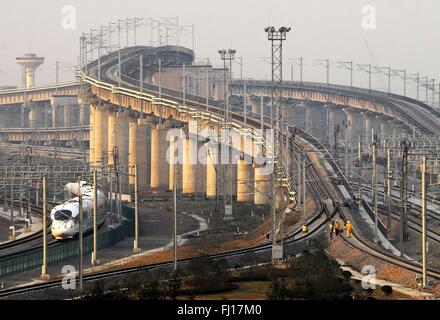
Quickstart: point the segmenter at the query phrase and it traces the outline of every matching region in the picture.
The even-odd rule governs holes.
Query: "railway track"
[[[341,219],[346,221],[347,219],[344,213],[339,207],[335,207],[334,202],[332,204],[334,210],[330,211],[328,202],[323,201],[327,199],[335,199],[335,192],[327,186],[327,183],[322,180],[322,177],[308,157],[307,175],[312,188],[321,198],[321,207],[319,213],[306,223],[312,224],[320,219],[322,220],[306,235],[302,235],[300,230],[295,231],[293,234],[286,238],[286,244],[304,240],[315,234],[325,226],[326,226],[329,218],[335,215],[339,215]],[[381,260],[408,270],[421,273],[421,266],[414,262],[410,262],[386,252],[383,252],[376,247],[360,237],[356,232],[353,232],[354,239],[346,240],[349,245],[356,248],[361,251],[377,258]],[[97,280],[120,275],[124,275],[144,270],[149,270],[171,266],[171,261],[139,267],[127,268],[116,271],[106,272],[85,276],[83,280],[88,281]],[[50,288],[59,286],[61,281],[59,279],[44,283],[31,285],[19,288],[13,288],[0,291],[0,298],[13,294],[25,293],[33,290]],[[266,250],[270,250],[272,244],[264,244],[248,248],[210,255],[209,258],[220,258],[236,256],[250,252],[258,252]],[[118,82],[110,76],[115,73],[114,58],[109,61],[103,61],[101,67],[103,71],[103,81],[110,81],[113,85]],[[171,90],[164,90],[164,96],[175,101],[181,99],[179,91],[177,95]],[[187,95],[186,104],[196,107],[200,107],[201,101]],[[129,52],[128,57],[124,55],[124,60],[127,61],[144,49],[140,50],[136,48]],[[436,279],[440,279],[440,272],[429,268],[428,272],[430,276]],[[261,125],[258,120],[251,119],[249,123],[255,127],[260,128]],[[215,104],[210,103],[208,110],[220,113]],[[153,93],[157,92],[157,87],[152,85],[147,85],[146,90],[152,89]],[[184,263],[196,258],[181,259],[179,263]],[[314,146],[319,150],[325,150],[320,143]],[[132,89],[137,89],[136,85],[126,84]],[[234,118],[239,120],[240,116],[235,113]],[[92,73],[97,74],[95,69]],[[329,158],[328,152],[325,156]],[[334,160],[327,159],[329,162]],[[324,218],[321,217],[325,214]]]
[[[440,214],[437,212],[428,208],[427,208],[426,212],[428,217],[434,220],[440,221]],[[420,215],[421,211],[421,205],[411,202],[410,203],[410,207],[413,213],[419,215]],[[393,203],[399,203],[400,201],[400,197],[392,193],[391,192],[391,197],[393,201]],[[362,185],[364,186],[361,186],[361,190],[366,191],[371,194],[371,187],[366,185]],[[378,188],[377,190],[378,196],[379,197],[383,198],[384,196],[384,191]],[[428,204],[430,202],[440,206],[440,204],[436,201],[427,201]],[[357,187],[357,183],[352,185],[356,187]],[[412,197],[416,196],[413,192]]]
[[[436,118],[430,113],[424,110],[418,109],[420,108],[412,103],[407,102],[403,102],[400,100],[394,99],[390,99],[402,112],[409,113],[409,116],[413,118],[417,123],[423,124],[424,128],[428,129],[431,133],[436,135],[440,134],[440,124]]]
[[[388,262],[394,261],[393,264],[394,264],[412,271],[422,272],[419,264],[416,264],[395,256],[389,253],[382,252],[380,249],[364,240],[356,233],[353,233],[354,237],[361,245],[356,245],[360,250]],[[333,199],[335,195],[328,189],[322,179],[321,175],[313,171],[309,173],[312,175],[312,181],[314,176],[318,184],[314,186],[317,191],[321,196]],[[290,128],[292,129],[296,129],[303,134],[314,147],[323,154],[326,159],[336,165],[325,147],[318,141],[298,128]],[[195,97],[188,96],[186,102],[189,104],[197,108],[201,108],[200,103],[205,109],[205,101],[200,101],[200,99],[192,99]],[[171,90],[165,93],[172,96],[166,97],[179,102],[180,102],[181,92]],[[114,73],[115,66],[113,66],[113,72],[109,73],[109,69],[105,70],[106,80],[115,85],[116,79],[107,76]],[[440,272],[435,270],[429,269],[430,276],[440,279]],[[253,123],[247,123],[259,129],[261,126],[259,120],[253,119]],[[343,220],[347,220],[346,216],[340,208],[336,208],[336,212],[340,215]],[[128,82],[124,83],[132,89],[136,90],[136,86]],[[242,123],[242,116],[235,114],[234,117]],[[344,176],[345,181],[349,192],[351,191],[351,187]],[[219,113],[218,109],[211,106],[210,110]],[[133,57],[126,59],[129,60]],[[341,174],[340,170],[337,171]]]
[[[0,244],[0,257],[3,256],[5,251],[17,246],[21,246],[37,239],[41,239],[42,237],[42,230],[40,230],[29,235],[16,240],[7,242]],[[42,207],[31,204],[31,211],[32,215],[34,215],[38,217],[42,217]],[[17,201],[13,203],[18,207],[18,201]]]
[[[305,223],[310,226],[309,233],[303,234],[301,228],[297,229],[291,234],[284,237],[284,244],[287,245],[300,242],[306,240],[315,235],[321,230],[327,226],[330,217],[334,216],[335,212],[335,208],[323,202],[317,212]],[[85,282],[106,279],[117,276],[123,276],[142,271],[160,269],[172,267],[172,262],[168,261],[166,262],[153,264],[136,267],[124,268],[119,270],[103,272],[89,275],[85,275],[83,279]],[[18,287],[0,290],[0,298],[13,295],[24,294],[33,291],[61,287],[61,280],[57,279],[51,281]],[[207,258],[216,259],[237,257],[251,252],[256,253],[266,251],[270,251],[272,247],[272,243],[265,243],[248,248],[233,250],[221,253],[208,255]],[[311,164],[307,169],[309,175],[317,179],[312,184],[316,187],[319,183],[319,176]],[[200,257],[181,259],[177,262],[181,265],[199,258]],[[321,195],[330,194],[323,188],[319,187],[317,192]],[[75,281],[78,282],[77,278]]]

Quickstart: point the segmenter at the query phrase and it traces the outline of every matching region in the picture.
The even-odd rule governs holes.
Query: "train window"
[[[54,216],[55,220],[64,221],[71,219],[72,215],[72,212],[69,210],[59,210],[57,211],[56,211]]]

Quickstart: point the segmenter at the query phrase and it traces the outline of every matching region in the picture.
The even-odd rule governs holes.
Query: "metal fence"
[[[32,249],[1,257],[0,258],[0,277],[11,275],[35,269],[42,266],[43,256],[43,252],[42,247]],[[98,234],[97,242],[99,250],[110,247],[121,241],[127,237],[133,236],[134,232],[134,224],[133,220],[134,214],[134,208],[123,204],[122,209],[122,214],[125,219],[123,223],[116,228],[107,230]],[[67,241],[61,241],[49,246],[47,252],[47,264],[54,264],[62,261],[66,259],[75,257],[79,255],[79,243],[78,239]],[[88,254],[92,252],[93,248],[93,233],[83,238],[83,250],[84,254]]]

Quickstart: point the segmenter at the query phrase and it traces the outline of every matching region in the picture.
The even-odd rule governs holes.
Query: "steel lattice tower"
[[[232,125],[231,108],[229,100],[229,96],[231,91],[232,75],[232,62],[237,51],[232,49],[224,50],[218,50],[224,65],[224,112],[222,142],[226,147],[224,151],[227,151],[227,162],[222,171],[222,177],[224,190],[224,208],[225,212],[224,219],[228,220],[233,219],[232,211],[233,199],[233,187],[231,155],[232,145],[232,131],[231,133]],[[226,136],[226,131],[229,134]],[[227,61],[229,64],[227,67]]]
[[[271,109],[271,126],[275,133],[274,145],[272,146],[272,150],[267,150],[266,156],[272,159],[272,164],[274,169],[272,173],[272,204],[272,260],[277,260],[283,258],[283,249],[282,245],[277,245],[276,235],[277,213],[282,207],[282,203],[284,196],[283,190],[284,184],[282,173],[283,151],[284,123],[284,116],[282,99],[283,87],[283,76],[282,55],[283,41],[286,41],[287,33],[292,29],[289,27],[281,27],[277,30],[274,26],[269,26],[264,29],[271,44],[272,90],[271,98],[272,102]],[[279,162],[279,166],[275,166],[275,162]]]

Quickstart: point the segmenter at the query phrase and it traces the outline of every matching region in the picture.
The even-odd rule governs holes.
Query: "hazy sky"
[[[20,67],[15,64],[15,57],[30,50],[47,59],[37,74],[37,83],[49,83],[55,81],[55,60],[77,63],[80,34],[119,18],[146,17],[156,18],[178,16],[183,25],[195,24],[196,53],[199,58],[208,57],[216,64],[220,64],[217,49],[233,47],[244,60],[244,76],[258,78],[269,77],[270,67],[261,57],[270,56],[270,47],[263,29],[269,23],[278,26],[284,25],[293,27],[285,44],[285,77],[290,79],[290,63],[286,58],[306,57],[304,80],[325,80],[325,71],[314,63],[313,59],[353,60],[357,63],[368,63],[400,69],[405,68],[411,73],[420,72],[422,76],[440,79],[438,56],[440,45],[440,25],[438,21],[440,1],[436,0],[275,0],[268,1],[251,0],[123,0],[92,1],[88,0],[26,0],[18,1],[2,0],[0,6],[0,85],[19,85],[21,80]],[[366,5],[373,5],[376,10],[376,30],[366,30],[362,28],[362,8]],[[67,5],[76,7],[76,30],[66,30],[62,28],[62,8]],[[349,77],[346,71],[336,70],[331,72],[334,82],[346,81]],[[356,85],[366,85],[366,75],[358,71],[355,78]],[[64,69],[60,80],[72,79],[71,73]],[[376,85],[384,85],[386,81],[375,78]],[[139,37],[146,37],[146,31],[140,31]]]

